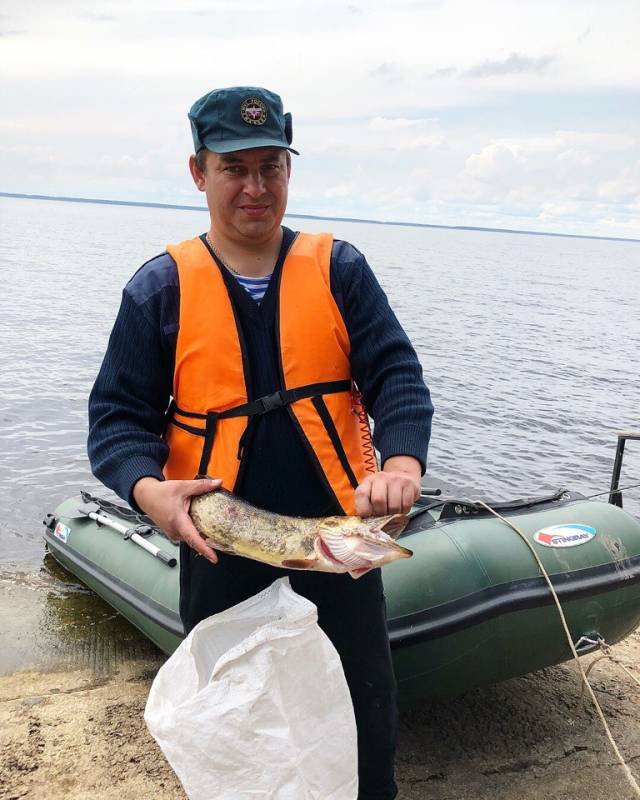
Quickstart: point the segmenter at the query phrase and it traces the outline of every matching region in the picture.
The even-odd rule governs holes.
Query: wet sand
[[[149,688],[164,657],[106,604],[74,584],[66,585],[43,575],[0,581],[0,619],[3,635],[0,657],[0,673],[0,800],[186,800],[180,785],[146,728],[142,716]],[[455,698],[432,700],[402,713],[397,766],[401,799],[416,800],[631,800],[633,796],[588,699],[582,703],[576,669],[566,664]],[[602,661],[592,671],[592,683],[620,747],[640,782],[640,689],[618,666]],[[616,655],[640,677],[640,630],[613,649]]]
[[[579,800],[630,799],[632,795],[596,717],[586,702],[582,704],[574,668],[561,666],[453,699],[431,701],[402,714],[397,770],[402,799],[409,800]],[[0,677],[0,797],[4,800],[99,800],[185,800],[182,788],[143,724],[143,712],[150,685],[162,658],[123,663],[107,675],[88,668],[42,672],[24,671]],[[616,738],[632,768],[640,776],[640,689],[613,664],[601,662],[595,669],[593,683]],[[640,637],[638,633],[616,648],[616,652],[630,668],[639,663]]]

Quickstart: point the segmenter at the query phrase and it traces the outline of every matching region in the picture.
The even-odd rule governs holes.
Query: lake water
[[[621,242],[290,219],[288,225],[314,231],[328,229],[359,247],[367,256],[418,353],[436,406],[428,474],[464,493],[499,499],[528,495],[563,486],[591,494],[608,488],[618,430],[640,430],[640,244]],[[167,245],[206,230],[208,217],[201,212],[0,198],[0,510],[0,564],[36,569],[42,559],[41,518],[66,496],[93,482],[85,452],[87,397],[102,358],[124,284],[140,265]],[[628,442],[623,481],[640,483],[640,442]],[[625,507],[640,512],[640,489],[628,492]]]
[[[436,407],[428,470],[429,479],[454,488],[457,493],[496,500],[528,496],[564,486],[588,495],[608,490],[618,430],[640,430],[639,347],[640,343],[640,243],[292,219],[286,223],[309,231],[328,230],[358,246],[367,256],[418,353]],[[204,212],[0,198],[0,577],[41,575],[44,552],[41,519],[64,498],[94,483],[86,456],[86,403],[119,305],[121,289],[137,267],[171,243],[202,233],[209,224]],[[640,483],[640,441],[628,443],[621,485]],[[640,515],[640,488],[625,493],[625,508]]]

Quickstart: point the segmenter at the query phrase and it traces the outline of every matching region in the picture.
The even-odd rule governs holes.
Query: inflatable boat
[[[409,704],[427,696],[451,694],[507,679],[565,661],[572,656],[549,590],[529,549],[512,529],[474,501],[425,497],[412,510],[410,523],[400,539],[415,555],[383,567],[390,639],[401,700]],[[548,496],[495,504],[494,508],[523,532],[539,554],[563,606],[574,642],[581,654],[594,650],[601,639],[613,644],[632,632],[640,622],[640,522],[615,504],[595,501],[564,489]],[[168,655],[177,647],[184,635],[178,612],[179,579],[179,549],[152,522],[126,506],[84,492],[63,502],[45,521],[47,547],[56,560],[109,603]]]

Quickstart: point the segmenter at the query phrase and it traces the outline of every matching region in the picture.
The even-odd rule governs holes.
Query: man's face
[[[220,240],[229,239],[239,243],[266,243],[279,233],[287,202],[290,171],[290,157],[284,148],[271,147],[242,150],[226,154],[206,153],[206,171],[200,171],[192,155],[190,163],[191,173],[198,188],[206,193],[207,203],[211,214],[213,233]]]

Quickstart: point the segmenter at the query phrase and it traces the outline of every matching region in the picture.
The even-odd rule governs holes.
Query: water
[[[565,486],[589,494],[608,489],[618,430],[639,430],[640,244],[620,242],[289,219],[288,225],[311,231],[331,229],[337,237],[351,241],[366,254],[417,350],[436,406],[428,476],[466,493],[493,499],[511,499]],[[140,264],[173,243],[204,231],[209,223],[205,212],[139,208],[0,198],[0,569],[5,576],[15,573],[38,575],[38,580],[57,580],[43,565],[42,516],[81,487],[96,485],[86,459],[86,401],[107,344],[123,285]],[[628,443],[621,483],[640,483],[640,441]],[[625,508],[640,515],[640,488],[625,494]]]

